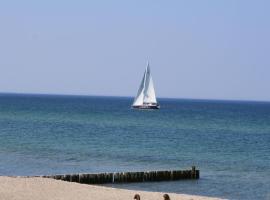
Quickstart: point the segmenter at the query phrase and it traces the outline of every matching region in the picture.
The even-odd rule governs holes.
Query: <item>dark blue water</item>
[[[270,199],[270,103],[256,102],[189,100],[160,99],[161,109],[153,111],[142,111],[129,109],[133,100],[129,98],[73,96],[24,95],[0,94],[0,175],[34,175],[67,173],[90,172],[153,170],[190,168],[194,164],[201,170],[201,178],[197,181],[186,181],[113,185],[116,187],[204,195],[235,199]]]

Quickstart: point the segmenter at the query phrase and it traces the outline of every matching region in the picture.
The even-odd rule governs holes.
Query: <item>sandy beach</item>
[[[68,182],[46,178],[35,178],[13,177],[6,177],[2,176],[4,177],[0,177],[0,199],[3,200],[75,200],[118,200],[132,200],[136,193],[140,194],[142,200],[162,200],[163,193],[153,192],[148,192],[118,189],[101,186],[86,185],[82,184]],[[180,194],[176,194],[168,193],[172,200],[193,200],[220,199],[218,198],[214,198],[199,196]]]

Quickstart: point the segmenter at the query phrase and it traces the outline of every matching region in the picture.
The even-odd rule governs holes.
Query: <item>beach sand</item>
[[[135,194],[137,193],[141,195],[141,200],[162,200],[163,193],[138,191],[112,188],[101,186],[97,186],[81,184],[46,178],[38,178],[12,177],[8,177],[0,176],[0,199],[3,200],[132,200]],[[180,194],[176,194],[168,193],[172,200],[196,200],[217,199],[219,198],[214,198],[198,196]]]

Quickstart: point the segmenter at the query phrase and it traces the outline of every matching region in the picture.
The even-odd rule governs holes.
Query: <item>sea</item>
[[[131,109],[133,98],[125,97],[71,96],[65,95],[0,94],[0,175],[7,176],[48,175],[55,174],[78,173],[115,172],[180,169],[190,169],[194,164],[200,171],[200,179],[167,182],[116,184],[106,186],[122,188],[151,191],[181,193],[233,199],[253,200],[258,199],[270,199],[270,102],[229,101],[213,100],[169,99],[158,99],[161,106],[161,110],[139,110]]]

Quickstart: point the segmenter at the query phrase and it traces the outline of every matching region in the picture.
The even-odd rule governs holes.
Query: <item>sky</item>
[[[187,98],[200,99],[218,99],[270,101],[270,1],[264,0],[253,1],[245,0],[168,0],[105,0],[48,0],[44,1],[30,0],[0,1],[0,92],[90,95],[121,96],[135,96],[148,60],[150,64],[157,97]]]

